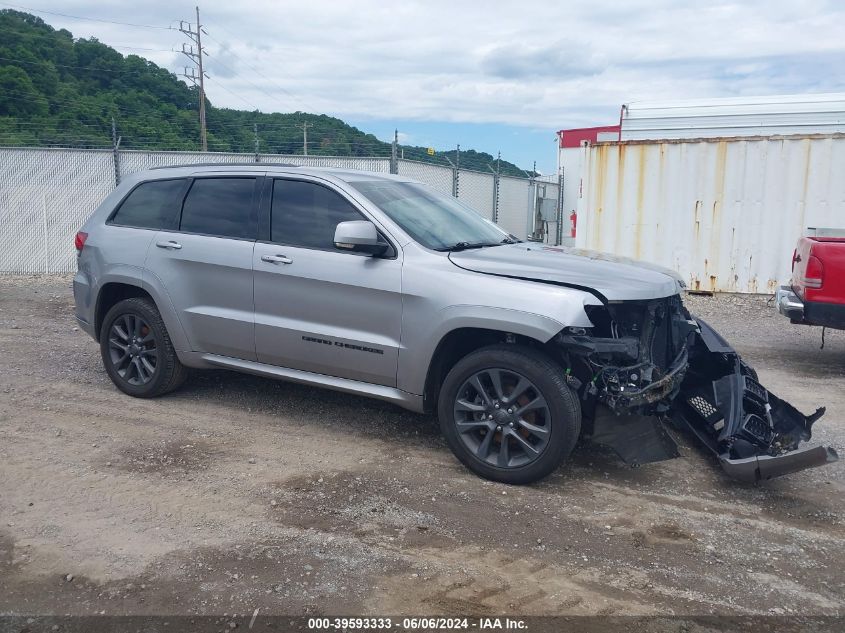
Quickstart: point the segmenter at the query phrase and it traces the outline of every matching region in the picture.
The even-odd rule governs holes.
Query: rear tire
[[[458,459],[471,470],[484,478],[510,484],[524,484],[536,481],[550,474],[571,454],[580,433],[581,415],[579,400],[566,384],[563,368],[544,354],[531,348],[509,344],[486,347],[469,354],[454,366],[442,384],[438,401],[438,415],[442,432],[447,443]]]
[[[107,373],[118,389],[133,397],[150,398],[163,395],[178,388],[186,378],[187,370],[179,360],[160,314],[153,302],[147,298],[135,297],[120,301],[109,310],[104,319],[100,335],[101,356]]]

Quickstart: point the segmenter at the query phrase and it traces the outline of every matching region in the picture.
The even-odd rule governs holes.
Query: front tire
[[[113,382],[121,391],[133,397],[150,398],[159,396],[178,388],[185,379],[187,370],[179,361],[159,311],[151,300],[139,296],[120,301],[109,310],[104,319],[100,336],[101,355],[106,371]]]
[[[566,384],[563,368],[544,354],[531,348],[514,345],[497,345],[480,349],[467,355],[454,366],[442,384],[438,401],[438,415],[442,432],[447,443],[458,459],[473,472],[485,478],[509,484],[527,484],[541,479],[556,469],[572,452],[580,433],[581,417],[579,400]]]

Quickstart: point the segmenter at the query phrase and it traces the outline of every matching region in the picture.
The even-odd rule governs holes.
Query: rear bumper
[[[96,340],[96,335],[94,321],[95,308],[94,310],[95,297],[90,284],[88,276],[79,270],[74,277],[73,282],[73,290],[75,305],[75,317],[80,328]]]
[[[80,329],[89,334],[92,338],[97,339],[95,332],[94,326],[90,322],[86,321],[78,315],[75,316],[78,325]]]
[[[789,286],[781,286],[776,292],[776,302],[779,313],[788,318],[791,322],[841,329],[845,329],[845,304],[811,301],[803,302]]]
[[[787,286],[780,286],[776,292],[776,301],[778,312],[792,321],[797,322],[803,322],[805,314],[804,304],[798,296],[793,291],[791,287]]]
[[[806,302],[804,320],[809,324],[827,327],[837,329],[845,329],[845,304],[837,304],[825,302]]]

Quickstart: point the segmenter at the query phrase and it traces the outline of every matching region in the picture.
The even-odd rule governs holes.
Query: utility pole
[[[307,122],[303,122],[303,123],[295,125],[303,130],[303,155],[308,156],[307,143],[307,130],[309,127],[313,127],[313,124]]]
[[[180,21],[179,30],[190,38],[193,43],[189,45],[183,44],[181,52],[197,66],[198,74],[194,73],[194,68],[189,74],[186,66],[183,76],[199,88],[199,115],[200,129],[201,151],[207,152],[207,139],[204,82],[205,74],[203,68],[203,58],[204,52],[202,47],[201,36],[203,32],[200,21],[199,7],[196,6],[196,31],[189,22]],[[193,44],[196,44],[197,49],[195,52]]]

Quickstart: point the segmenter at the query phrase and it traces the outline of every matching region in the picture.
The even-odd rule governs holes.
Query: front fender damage
[[[594,442],[608,446],[630,464],[643,464],[679,456],[676,443],[663,427],[664,423],[689,432],[716,457],[726,473],[737,480],[754,482],[837,461],[835,450],[822,446],[809,447],[800,445],[810,439],[813,424],[825,413],[822,407],[808,417],[758,383],[756,373],[717,332],[704,321],[690,316],[677,297],[665,300],[607,307],[606,313],[590,315],[596,329],[568,328],[554,339],[562,353],[570,386],[580,394],[585,418],[585,432]]]

